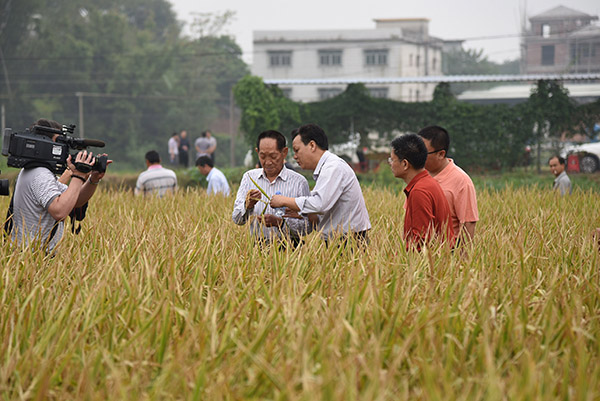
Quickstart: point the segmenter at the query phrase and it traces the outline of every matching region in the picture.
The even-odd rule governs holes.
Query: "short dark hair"
[[[418,135],[430,141],[432,147],[436,150],[444,150],[448,152],[450,142],[449,135],[447,130],[440,126],[432,125],[433,126],[428,126],[422,129],[418,132]]]
[[[177,132],[173,132],[171,136],[174,137],[178,135],[178,133]]]
[[[556,155],[554,155],[548,159],[548,162],[554,158],[557,158],[560,165],[564,165],[566,164],[566,160],[562,156]]]
[[[261,140],[265,138],[271,138],[276,140],[277,142],[277,147],[279,151],[282,151],[286,146],[286,139],[283,134],[277,131],[273,130],[268,130],[260,133],[257,140],[256,147],[256,148],[260,150],[260,149],[259,145]]]
[[[145,159],[151,164],[156,164],[161,162],[159,154],[154,150],[150,150],[152,151],[148,151],[145,155]]]
[[[40,118],[29,128],[33,130],[33,126],[37,125],[45,127],[47,127],[55,129],[62,130],[62,125],[56,121],[43,118]]]
[[[325,133],[322,128],[315,124],[306,124],[297,128],[297,132],[292,131],[292,140],[299,135],[304,145],[307,145],[311,140],[315,142],[318,147],[323,150],[328,150],[328,139]]]
[[[395,138],[391,143],[392,149],[400,161],[405,159],[416,169],[422,169],[425,165],[427,157],[427,149],[421,137],[415,134],[408,134]]]
[[[211,168],[214,167],[214,162],[213,162],[211,157],[206,155],[205,155],[198,157],[195,163],[196,167],[197,166],[203,167],[207,165],[211,167]]]

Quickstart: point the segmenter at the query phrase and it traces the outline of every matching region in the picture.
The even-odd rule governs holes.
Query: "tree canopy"
[[[84,0],[77,2],[58,2],[50,0],[4,0],[0,17],[0,54],[3,78],[0,82],[0,100],[6,107],[7,125],[20,131],[40,117],[51,118],[63,123],[78,123],[78,93],[83,94],[85,136],[100,139],[107,143],[107,151],[116,162],[115,167],[129,167],[143,163],[143,153],[152,148],[162,151],[171,132],[186,128],[195,137],[219,115],[219,109],[229,103],[231,87],[249,71],[241,58],[241,49],[231,37],[219,34],[217,28],[225,25],[231,14],[207,15],[196,24],[198,29],[204,24],[211,27],[209,35],[183,36],[183,24],[177,20],[167,0]]]

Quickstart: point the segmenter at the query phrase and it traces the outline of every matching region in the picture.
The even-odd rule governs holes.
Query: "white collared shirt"
[[[310,194],[308,181],[301,175],[293,171],[288,169],[284,166],[279,174],[273,182],[269,181],[262,168],[247,171],[242,178],[234,205],[232,216],[233,221],[239,225],[244,225],[251,216],[260,216],[266,207],[265,214],[274,214],[275,210],[268,205],[268,199],[263,194],[260,199],[267,203],[257,202],[253,209],[246,210],[245,205],[245,201],[247,192],[253,189],[258,189],[250,179],[250,177],[262,188],[270,198],[278,192],[283,196],[292,197],[305,196]],[[282,232],[287,233],[289,227],[290,235],[297,237],[308,234],[311,230],[307,218],[302,219],[286,218],[285,220],[287,224],[281,228],[275,227],[267,227],[259,223],[255,220],[251,223],[250,228],[251,232],[264,238],[269,239],[274,237],[281,238]]]
[[[316,184],[310,195],[296,198],[296,203],[302,214],[316,213],[320,214],[320,222],[318,227],[325,239],[350,232],[360,232],[371,229],[371,225],[360,185],[354,172],[347,162],[327,150],[321,157],[313,173]]]
[[[209,173],[206,178],[208,182],[207,193],[209,195],[220,193],[225,196],[229,196],[230,192],[230,188],[227,180],[225,176],[221,171],[214,167],[213,167]]]

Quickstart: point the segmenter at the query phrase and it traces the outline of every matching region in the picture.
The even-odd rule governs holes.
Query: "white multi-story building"
[[[255,31],[253,36],[254,54],[252,73],[265,79],[295,80],[305,79],[384,78],[434,76],[442,75],[442,40],[429,35],[429,19],[376,19],[376,28],[368,30],[325,30],[303,31],[296,30],[274,31]],[[405,101],[430,101],[436,84],[412,83],[408,84],[368,84],[367,88],[372,96]],[[279,85],[285,94],[293,100],[306,102],[322,100],[336,95],[345,90],[345,85],[324,83],[305,85]]]

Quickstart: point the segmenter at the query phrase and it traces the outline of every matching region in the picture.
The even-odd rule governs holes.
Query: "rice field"
[[[0,400],[161,400],[165,399],[366,400],[506,400],[565,399],[592,400],[600,398],[600,303],[599,254],[591,234],[600,224],[598,193],[576,191],[565,199],[538,188],[508,188],[501,191],[479,191],[480,218],[475,240],[466,253],[431,248],[420,254],[407,253],[401,240],[404,194],[397,189],[363,188],[373,227],[366,252],[326,246],[312,233],[300,249],[283,251],[270,247],[256,247],[246,229],[231,222],[233,198],[209,197],[199,188],[162,199],[137,199],[129,192],[110,190],[96,194],[79,236],[66,232],[55,257],[12,250],[4,239],[0,251]],[[8,198],[1,198],[0,213],[7,209]]]

